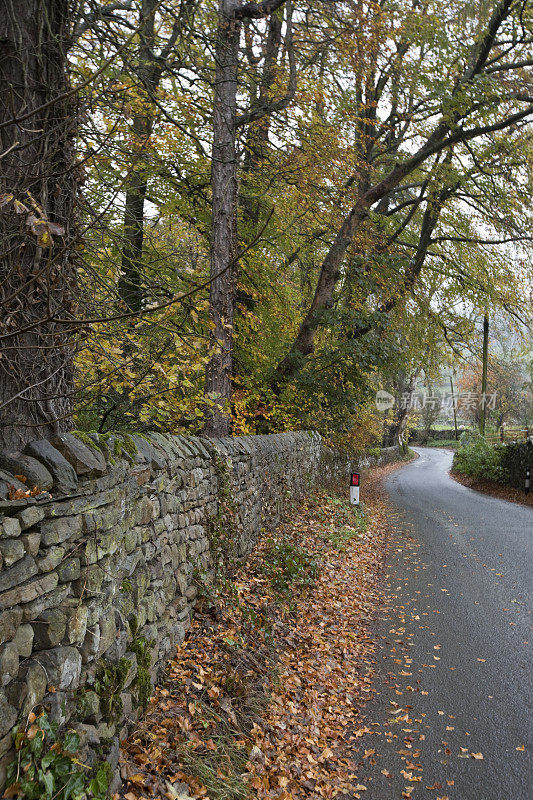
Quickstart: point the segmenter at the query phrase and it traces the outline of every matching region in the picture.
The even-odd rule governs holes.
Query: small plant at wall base
[[[311,554],[303,547],[284,541],[271,541],[267,543],[266,551],[267,557],[262,568],[276,591],[285,592],[294,587],[305,587],[310,585],[315,581],[318,574],[318,564]]]
[[[32,712],[28,718],[28,723],[25,728],[19,727],[14,735],[17,758],[8,766],[7,787],[3,797],[10,798],[26,798],[30,800],[107,800],[112,767],[103,761],[91,769],[80,762],[78,756],[80,744],[79,736],[73,731],[67,731],[63,738],[58,738],[58,723],[50,721],[45,711],[38,717]]]

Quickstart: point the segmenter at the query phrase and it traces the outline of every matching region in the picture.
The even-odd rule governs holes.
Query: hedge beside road
[[[531,439],[526,442],[503,444],[491,444],[476,432],[465,432],[461,437],[459,448],[454,456],[453,465],[453,471],[458,473],[476,478],[494,481],[520,490],[524,490],[526,470],[528,466],[533,470],[533,443]]]

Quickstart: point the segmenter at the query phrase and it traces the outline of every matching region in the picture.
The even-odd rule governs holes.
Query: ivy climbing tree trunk
[[[228,405],[231,395],[233,325],[236,263],[237,161],[235,140],[237,101],[237,79],[240,26],[232,12],[233,0],[221,0],[215,52],[216,66],[214,93],[212,162],[211,171],[212,197],[211,247],[210,258],[210,304],[212,327],[209,362],[206,369],[205,392],[208,403],[204,433],[209,436],[224,436],[230,433],[230,417]]]
[[[212,159],[211,170],[212,208],[210,258],[210,313],[212,325],[209,360],[206,369],[205,387],[206,405],[204,434],[208,436],[224,436],[230,434],[231,424],[230,405],[232,389],[233,355],[233,328],[237,270],[237,235],[238,167],[236,147],[237,113],[237,87],[241,25],[243,19],[266,17],[282,6],[285,0],[266,0],[261,3],[242,3],[238,0],[220,0],[215,52],[215,68]]]
[[[49,436],[70,428],[74,386],[73,343],[69,330],[75,313],[76,271],[72,255],[74,238],[73,211],[76,193],[73,143],[76,121],[76,102],[69,92],[66,51],[69,34],[71,3],[67,0],[4,0],[0,16],[0,407],[0,448],[21,449],[28,440]]]

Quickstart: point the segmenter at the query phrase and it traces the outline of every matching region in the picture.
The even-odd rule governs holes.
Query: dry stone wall
[[[301,496],[326,471],[330,477],[350,470],[345,458],[336,463],[331,452],[321,465],[321,441],[319,435],[304,432],[213,440],[158,435],[125,437],[63,434],[50,442],[42,440],[29,444],[23,453],[0,453],[0,786],[4,783],[6,766],[13,757],[12,730],[36,705],[45,704],[53,718],[78,730],[88,762],[106,757],[114,766],[118,757],[118,740],[126,725],[135,720],[175,645],[183,640],[193,612],[198,586],[211,578],[216,547],[229,546],[237,557],[247,555],[263,529],[275,526],[290,502]],[[213,536],[225,536],[215,547]]]
[[[365,454],[354,455],[327,447],[322,444],[320,458],[320,481],[323,486],[337,485],[342,482],[351,471],[363,471],[371,467],[380,466],[399,460],[402,456],[401,449],[398,445],[385,448],[376,448],[374,452],[369,452]]]

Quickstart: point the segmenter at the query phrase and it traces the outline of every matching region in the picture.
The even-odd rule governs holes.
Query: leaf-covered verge
[[[494,481],[481,479],[465,475],[453,470],[450,474],[455,480],[468,488],[505,500],[527,506],[533,508],[533,494],[530,493],[526,495],[523,490],[521,491],[512,487],[503,485]]]
[[[378,491],[379,477],[397,467],[388,465],[370,472],[363,489],[364,509],[359,511],[347,503],[347,490],[314,492],[278,530],[263,539],[246,564],[214,593],[201,597],[189,637],[178,649],[163,684],[155,690],[145,716],[127,741],[123,742],[122,771],[125,800],[206,798],[225,800],[253,797],[265,800],[334,797],[347,793],[358,798],[360,790],[351,757],[358,739],[367,731],[360,710],[371,692],[373,645],[370,626],[379,602],[378,578],[382,567],[388,524],[386,506]]]
[[[524,493],[527,466],[533,467],[533,447],[530,442],[503,444],[492,444],[476,432],[462,434],[458,449],[454,456],[451,474],[459,482],[469,487],[498,497],[527,505],[533,505],[533,497]]]

